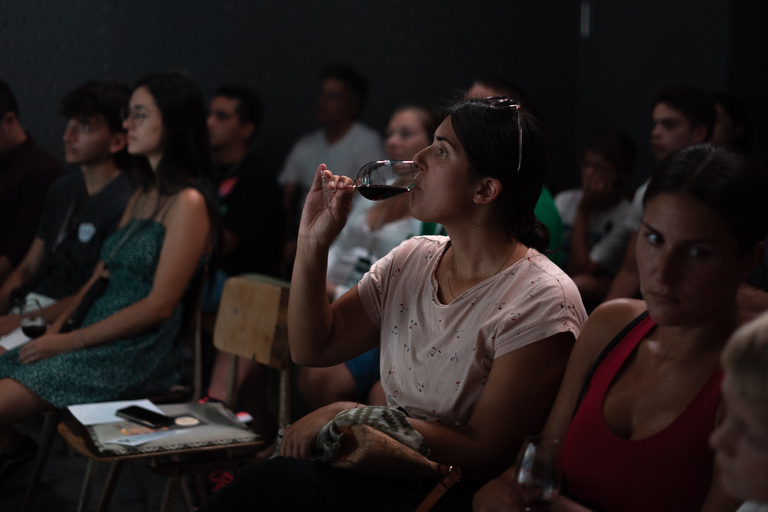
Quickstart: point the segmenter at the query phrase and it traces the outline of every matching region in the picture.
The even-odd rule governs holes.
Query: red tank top
[[[713,453],[708,445],[708,438],[713,429],[716,410],[720,399],[721,369],[716,370],[680,415],[669,425],[657,433],[643,439],[625,440],[611,432],[605,422],[602,409],[606,392],[618,371],[643,338],[655,325],[647,315],[607,354],[592,376],[588,390],[569,427],[563,443],[562,462],[567,494],[587,505],[614,512],[683,511],[699,511],[710,487],[713,468]]]

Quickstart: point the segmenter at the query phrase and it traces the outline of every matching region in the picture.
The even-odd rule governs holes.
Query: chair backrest
[[[214,328],[213,337],[214,346],[221,351],[277,369],[281,372],[278,412],[278,423],[284,427],[290,420],[289,406],[290,356],[287,337],[287,313],[289,282],[258,274],[248,274],[243,276],[231,277],[225,282]],[[234,401],[237,365],[233,359],[230,369],[227,403]]]

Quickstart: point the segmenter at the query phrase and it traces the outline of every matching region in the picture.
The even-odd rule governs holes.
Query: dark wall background
[[[90,78],[114,78],[132,83],[147,71],[176,66],[190,70],[207,99],[220,82],[244,82],[259,90],[268,109],[258,145],[268,158],[279,166],[295,138],[313,128],[318,72],[328,61],[346,61],[360,68],[372,80],[372,94],[362,120],[383,131],[392,110],[402,102],[439,103],[470,84],[472,77],[482,73],[504,74],[526,88],[547,124],[553,148],[549,184],[555,190],[577,183],[576,163],[584,141],[593,129],[609,126],[625,129],[634,137],[641,153],[638,181],[651,165],[648,147],[649,104],[657,87],[671,80],[687,80],[711,89],[731,88],[749,95],[748,102],[761,97],[753,87],[731,82],[752,79],[743,72],[729,75],[730,45],[751,46],[751,36],[733,28],[732,14],[738,11],[738,23],[749,21],[755,29],[754,8],[765,14],[764,1],[699,0],[693,12],[687,0],[591,0],[481,1],[389,0],[385,2],[343,0],[266,2],[262,0],[186,0],[117,2],[109,0],[0,0],[0,76],[14,88],[20,103],[22,121],[43,146],[62,156],[60,138],[65,121],[55,115],[59,99],[69,90]],[[584,6],[590,11],[589,36],[579,34]],[[738,69],[765,64],[755,56]]]

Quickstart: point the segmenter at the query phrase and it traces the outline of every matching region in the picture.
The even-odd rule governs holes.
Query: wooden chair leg
[[[98,463],[91,459],[88,459],[86,469],[76,512],[85,512],[88,508],[93,487],[93,479]]]
[[[62,417],[62,411],[57,410],[44,413],[44,420],[38,453],[35,462],[32,479],[29,484],[23,505],[22,512],[26,512],[32,510],[35,494],[43,473],[49,459],[56,433],[56,428]]]
[[[178,474],[168,477],[160,510],[160,512],[174,512],[176,497],[178,494],[180,489],[182,474]]]
[[[142,509],[145,512],[149,512],[148,495],[147,489],[140,471],[139,467],[138,462],[134,460],[135,461],[130,461],[130,468],[131,468]]]
[[[97,512],[106,512],[117,484],[120,475],[125,462],[123,461],[119,461],[111,463],[106,482],[98,505]]]

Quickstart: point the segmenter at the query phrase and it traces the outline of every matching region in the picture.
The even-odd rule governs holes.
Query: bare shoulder
[[[169,208],[166,218],[168,222],[172,222],[176,220],[192,220],[199,221],[203,216],[207,217],[207,208],[206,199],[200,191],[193,187],[186,187],[178,192],[170,199],[172,203]]]
[[[640,300],[623,298],[609,301],[602,304],[595,309],[589,317],[576,343],[576,347],[581,355],[593,360],[608,344],[618,334],[639,315],[646,310],[645,302]]]

